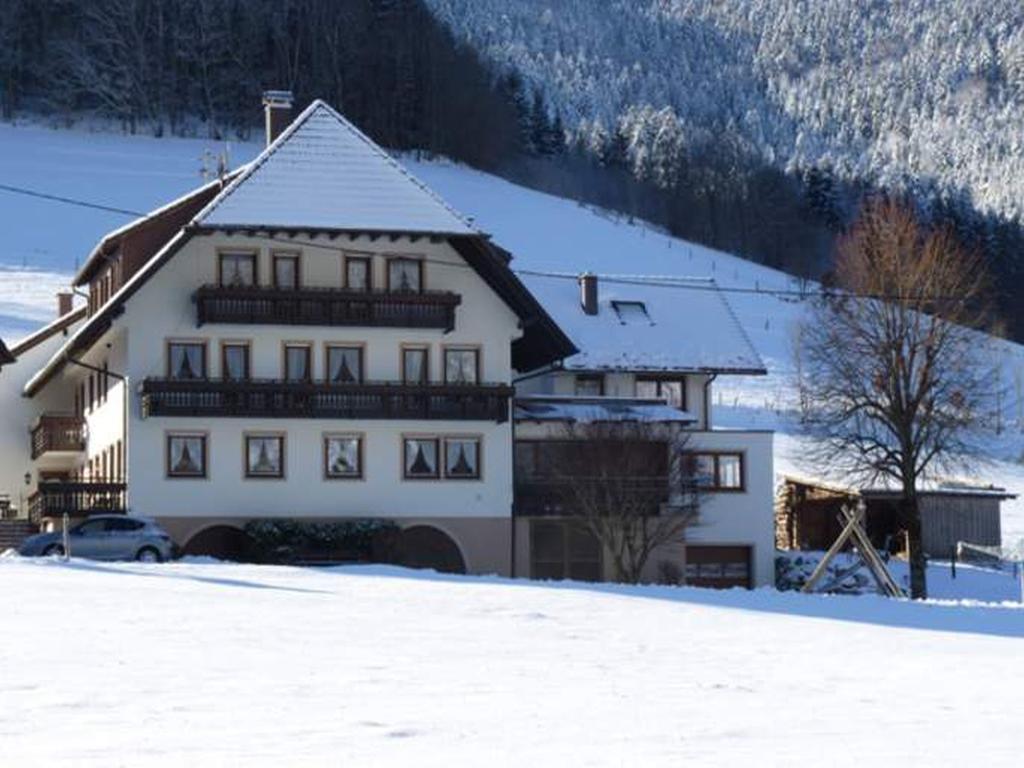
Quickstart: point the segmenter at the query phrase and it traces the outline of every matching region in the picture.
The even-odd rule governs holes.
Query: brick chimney
[[[62,317],[71,312],[73,307],[73,293],[62,291],[57,293],[58,317]]]
[[[588,272],[580,275],[578,279],[580,290],[580,299],[583,312],[589,315],[598,315],[598,275]]]
[[[263,103],[265,111],[266,141],[268,146],[277,138],[290,122],[293,103],[293,95],[291,91],[277,90],[268,90],[263,93]]]

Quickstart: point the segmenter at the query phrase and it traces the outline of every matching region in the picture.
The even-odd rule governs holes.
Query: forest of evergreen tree
[[[439,22],[420,0],[0,0],[0,116],[6,119],[28,114],[70,124],[92,115],[117,122],[124,131],[220,137],[255,135],[261,123],[260,95],[265,88],[285,88],[294,91],[298,109],[314,98],[324,98],[385,147],[440,154],[526,185],[647,220],[679,236],[802,276],[826,278],[836,235],[851,222],[864,196],[879,191],[838,179],[825,168],[790,174],[767,164],[725,133],[696,152],[657,158],[658,168],[639,174],[623,130],[596,141],[565,130],[556,108],[515,74],[497,71]],[[914,201],[928,219],[953,226],[968,246],[983,250],[997,286],[999,307],[1009,335],[1024,341],[1024,302],[1019,301],[1024,279],[1024,235],[1019,225],[937,197]]]

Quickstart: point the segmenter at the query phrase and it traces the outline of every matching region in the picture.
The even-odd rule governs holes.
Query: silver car
[[[161,562],[174,556],[174,542],[168,534],[154,522],[124,515],[97,515],[89,518],[70,529],[68,537],[70,556],[100,560],[137,560],[145,562]],[[63,536],[61,530],[32,536],[23,542],[17,551],[24,556],[51,556],[64,554]]]

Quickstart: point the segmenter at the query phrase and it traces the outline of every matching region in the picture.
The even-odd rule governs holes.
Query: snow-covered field
[[[517,256],[513,268],[570,272],[587,269],[603,273],[712,277],[725,289],[794,290],[800,283],[783,273],[713,250],[668,237],[652,229],[569,201],[516,186],[496,177],[453,164],[404,159],[415,174]],[[226,147],[210,141],[125,136],[0,123],[0,182],[134,210],[149,210],[199,184],[204,152],[222,152]],[[52,315],[55,285],[85,257],[101,234],[128,221],[126,216],[13,195],[0,190],[0,225],[5,233],[5,251],[0,252],[0,339],[17,339]],[[771,373],[764,377],[721,377],[716,383],[715,421],[722,426],[777,429],[776,471],[810,473],[800,460],[804,443],[792,413],[791,354],[794,330],[807,305],[793,298],[761,293],[728,293],[729,302]],[[1004,431],[988,439],[989,462],[976,467],[977,478],[1015,491],[1019,497],[1004,504],[1003,532],[1005,545],[1024,541],[1024,364],[1024,346],[994,340],[993,347],[1002,362],[1007,398]],[[261,149],[258,143],[234,143],[227,147],[234,165],[251,159]],[[686,291],[680,288],[680,301],[686,301]]]
[[[0,559],[0,703],[0,765],[472,765],[478,766],[795,765],[1018,765],[1024,692],[1016,679],[1024,634],[1024,608],[910,603],[873,598],[808,597],[765,590],[718,592],[688,588],[551,585],[495,579],[445,577],[380,567],[319,570],[195,563],[156,566]]]

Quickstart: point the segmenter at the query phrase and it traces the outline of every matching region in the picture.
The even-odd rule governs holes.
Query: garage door
[[[686,547],[686,584],[695,586],[719,588],[740,587],[748,588],[752,586],[751,572],[752,552],[750,546],[729,546],[691,545]]]

